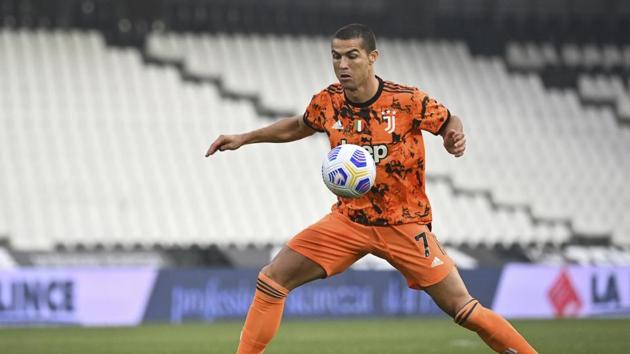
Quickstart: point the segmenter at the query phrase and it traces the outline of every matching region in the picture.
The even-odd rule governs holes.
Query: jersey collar
[[[375,102],[377,101],[381,94],[384,86],[384,82],[379,76],[375,76],[379,82],[378,90],[377,91],[375,95],[370,99],[366,101],[361,103],[357,103],[352,101],[345,95],[345,90],[344,93],[344,98],[347,103],[352,106],[362,108],[367,107],[371,105]]]

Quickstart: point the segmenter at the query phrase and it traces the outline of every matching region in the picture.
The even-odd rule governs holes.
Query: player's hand
[[[235,150],[242,146],[244,141],[242,135],[220,135],[211,145],[207,151],[205,157],[208,157],[214,154],[216,151]]]
[[[444,147],[448,152],[456,157],[459,157],[463,155],[466,147],[466,140],[465,136],[463,132],[457,132],[451,129],[444,136]]]

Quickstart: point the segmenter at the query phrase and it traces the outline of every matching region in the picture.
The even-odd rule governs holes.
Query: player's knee
[[[448,303],[447,307],[448,307],[446,312],[453,318],[470,302],[475,299],[467,292],[463,292],[465,293],[458,294],[452,297]]]
[[[273,267],[269,265],[263,267],[259,273],[257,283],[257,289],[263,291],[263,292],[268,291],[277,296],[280,295],[283,297],[287,296],[291,289],[285,285],[284,281],[280,280],[277,274],[273,272]]]
[[[271,264],[268,264],[261,269],[260,272],[261,273],[277,282],[276,276],[277,278],[277,276],[272,270]]]
[[[272,263],[263,267],[260,272],[261,273],[283,287],[287,287],[287,279],[286,274],[276,267]]]
[[[483,310],[483,307],[478,300],[473,298],[469,298],[466,302],[460,305],[457,309],[453,318],[456,323],[464,327],[472,330],[476,330],[476,324],[473,319],[477,317],[473,315]]]

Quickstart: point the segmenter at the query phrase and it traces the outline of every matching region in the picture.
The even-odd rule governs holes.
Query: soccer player
[[[295,141],[323,131],[329,136],[331,147],[346,143],[372,147],[379,155],[375,185],[366,195],[357,199],[338,198],[330,213],[293,237],[272,261],[259,272],[254,298],[241,333],[237,354],[261,354],[280,326],[286,296],[297,287],[308,282],[341,273],[368,252],[385,259],[403,274],[410,288],[426,291],[441,309],[451,316],[457,324],[476,332],[487,345],[498,353],[537,353],[523,337],[504,319],[472,298],[453,263],[431,231],[432,212],[425,191],[425,157],[422,130],[442,136],[445,150],[456,157],[464,155],[466,141],[461,119],[419,89],[386,81],[375,75],[374,65],[379,55],[372,30],[362,24],[350,24],[338,30],[332,38],[331,51],[334,71],[338,81],[315,95],[303,115],[283,119],[263,128],[242,134],[219,136],[208,149],[206,157],[218,151],[235,150],[246,144],[269,142],[277,143]]]

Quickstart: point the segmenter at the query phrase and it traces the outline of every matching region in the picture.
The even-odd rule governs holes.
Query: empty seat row
[[[572,43],[567,43],[559,45],[555,45],[551,43],[538,43],[532,42],[524,43],[511,41],[506,45],[505,54],[508,65],[514,68],[530,70],[541,70],[547,67],[564,66],[569,68],[586,70],[593,69],[608,70],[622,69],[620,70],[630,71],[630,45],[621,46],[616,44],[586,44],[580,45]]]
[[[618,116],[625,121],[630,122],[630,78],[625,86],[621,77],[617,75],[595,75],[583,74],[578,77],[577,85],[580,96],[586,100],[601,103],[609,103],[614,104]]]

